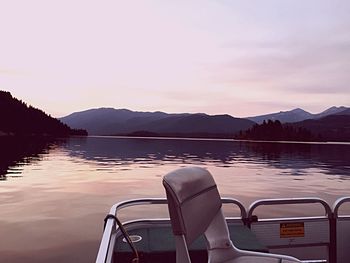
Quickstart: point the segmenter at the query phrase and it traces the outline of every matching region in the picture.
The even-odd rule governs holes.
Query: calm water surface
[[[161,181],[163,175],[177,168],[192,165],[202,166],[209,169],[217,182],[221,195],[237,198],[247,207],[255,199],[285,197],[321,197],[331,204],[340,196],[350,195],[350,145],[262,143],[198,140],[89,137],[85,138],[72,138],[66,141],[48,144],[37,154],[22,158],[15,163],[7,160],[10,166],[0,174],[0,262],[94,262],[102,233],[102,221],[112,204],[126,199],[146,197],[165,197]],[[122,215],[123,219],[135,216],[138,212],[143,215],[158,213],[166,215],[166,209],[154,210],[140,208]],[[292,208],[293,215],[303,215],[307,210]],[[285,210],[270,210],[269,214],[278,214]],[[308,212],[319,212],[308,208]]]

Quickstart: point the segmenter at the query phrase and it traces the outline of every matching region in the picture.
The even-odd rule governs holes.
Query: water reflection
[[[25,141],[1,142],[1,167],[8,170],[7,180],[0,183],[0,209],[1,213],[0,228],[0,242],[0,262],[94,262],[100,242],[103,220],[111,205],[122,200],[149,197],[164,197],[165,193],[161,181],[163,175],[181,166],[200,165],[208,168],[215,178],[222,195],[239,199],[247,208],[255,199],[315,196],[325,199],[329,204],[333,204],[336,199],[349,193],[349,166],[350,146],[344,145],[273,144],[224,141],[207,141],[99,138],[89,137],[85,138],[72,138],[63,142],[37,142],[26,146]],[[125,220],[143,217],[158,217],[167,216],[165,206],[163,214],[153,209],[136,209],[122,215]],[[294,216],[318,214],[318,208],[296,209],[290,211]],[[274,208],[263,212],[276,215],[282,212]],[[9,176],[19,176],[15,173],[23,173],[23,177],[16,180]],[[32,165],[24,166],[29,161]]]
[[[0,180],[5,180],[10,177],[12,178],[21,177],[21,173],[23,165],[42,160],[44,154],[47,154],[50,148],[57,147],[61,141],[43,137],[30,137],[8,136],[0,136]]]
[[[207,164],[214,164],[219,167],[232,167],[238,164],[247,163],[262,164],[282,170],[281,175],[283,175],[283,169],[290,169],[288,173],[296,176],[306,174],[311,169],[316,167],[326,174],[340,175],[345,180],[350,174],[350,166],[348,156],[350,156],[350,145],[316,144],[269,143],[262,143],[231,141],[166,139],[95,137],[88,137],[86,138],[73,138],[66,142],[65,148],[71,156],[78,157],[88,161],[92,161],[101,166],[110,167],[110,166],[119,167],[119,169],[130,169],[130,165],[141,167],[151,167],[168,164],[190,164],[194,165]]]

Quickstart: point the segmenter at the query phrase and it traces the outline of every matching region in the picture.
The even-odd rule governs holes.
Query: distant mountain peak
[[[346,106],[342,106],[336,107],[338,106],[333,106],[329,108],[322,112],[318,114],[315,114],[314,118],[317,119],[325,117],[329,115],[337,114],[346,110],[350,108],[344,107]]]
[[[298,122],[309,119],[317,119],[325,117],[329,115],[338,114],[339,114],[344,111],[344,114],[348,114],[345,111],[349,110],[350,108],[343,106],[333,106],[322,112],[317,114],[313,114],[300,108],[296,108],[289,111],[282,111],[274,113],[256,116],[250,117],[247,118],[260,124],[265,120],[278,120],[282,122],[283,123],[291,123]]]
[[[310,113],[300,108],[296,108],[290,111],[290,112],[305,113],[309,113],[310,115]]]
[[[338,112],[348,109],[344,106],[342,106],[336,107],[338,106],[333,106],[329,108],[322,112],[320,113],[329,113]]]
[[[312,118],[312,114],[300,108],[295,108],[295,109],[287,111],[281,111],[279,112],[262,115],[250,117],[248,117],[248,119],[260,124],[265,120],[278,120],[283,123],[301,121],[310,118]]]

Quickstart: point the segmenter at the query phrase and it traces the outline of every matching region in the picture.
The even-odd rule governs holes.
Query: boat
[[[339,198],[332,206],[322,199],[317,197],[265,199],[257,200],[246,209],[240,201],[234,198],[220,197],[215,184],[209,172],[205,169],[197,167],[188,167],[179,169],[168,174],[163,179],[163,184],[166,190],[167,198],[150,198],[126,200],[113,205],[105,218],[104,231],[95,263],[122,263],[126,262],[143,263],[174,262],[178,263],[217,262],[237,263],[244,262],[273,262],[288,263],[292,262],[315,263],[350,263],[350,215],[344,215],[340,213],[341,209],[350,203],[350,196]],[[149,207],[163,205],[168,206],[170,218],[140,218],[120,223],[118,216],[122,210],[139,207],[141,205]],[[303,209],[304,204],[322,207],[322,214],[314,216],[264,217],[260,210],[267,207],[271,208],[292,205]],[[240,215],[223,217],[222,206],[236,208]]]

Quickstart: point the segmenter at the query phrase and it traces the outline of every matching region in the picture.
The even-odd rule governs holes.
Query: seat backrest
[[[226,221],[221,208],[222,205],[220,196],[214,180],[210,173],[205,169],[197,167],[189,167],[176,170],[164,176],[163,181],[168,201],[169,212],[172,226],[175,237],[176,249],[176,263],[191,263],[188,251],[188,247],[199,235],[204,234],[207,243],[208,255],[208,262],[212,263],[233,262],[266,262],[272,263],[281,262],[301,262],[293,257],[272,254],[247,251],[237,249],[231,241]]]
[[[222,205],[219,193],[213,177],[206,169],[197,167],[188,167],[179,169],[165,175],[163,179],[163,184],[165,188],[168,201],[169,212],[174,235],[178,236],[183,235],[185,238],[187,244],[189,245],[199,236],[205,232],[209,225],[220,210]]]

